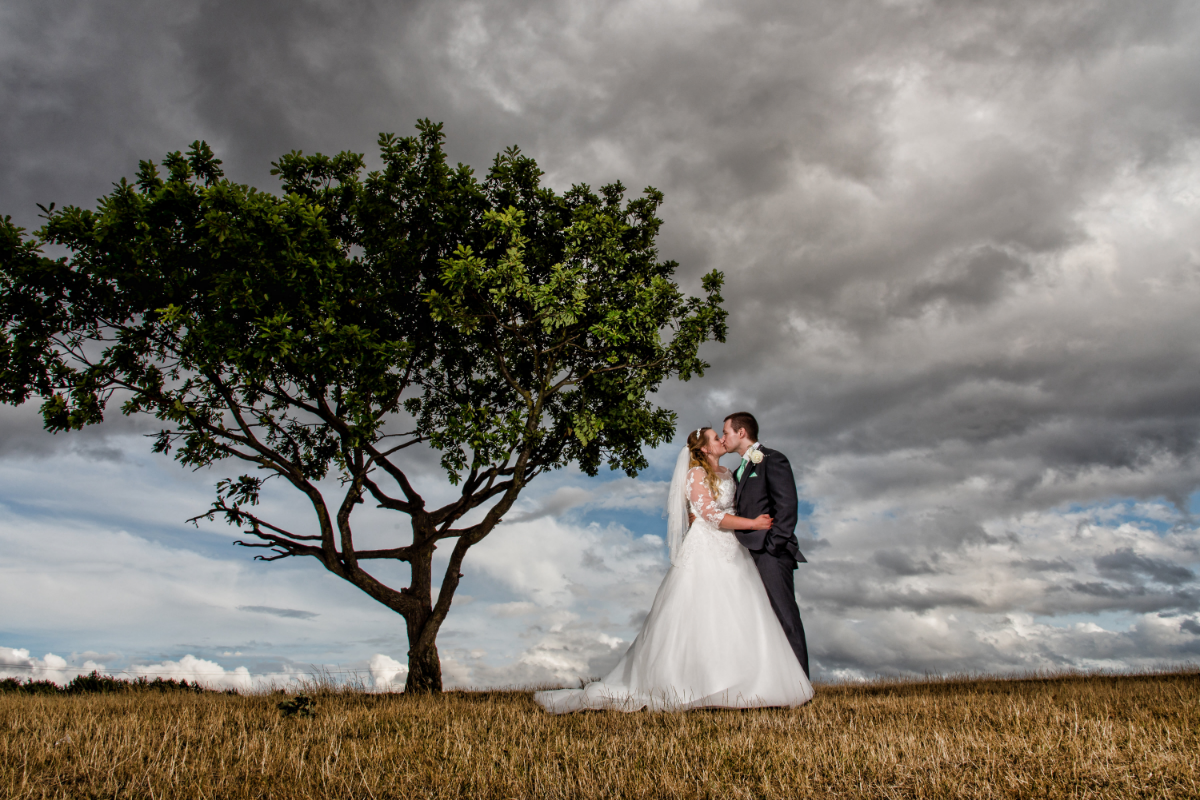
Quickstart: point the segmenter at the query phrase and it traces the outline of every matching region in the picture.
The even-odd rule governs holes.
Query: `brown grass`
[[[1066,676],[1017,680],[973,679],[820,686],[814,703],[799,710],[702,711],[683,714],[595,712],[555,718],[539,711],[527,692],[454,692],[435,699],[331,691],[318,695],[316,719],[282,718],[278,695],[245,696],[139,693],[81,696],[0,695],[0,796],[7,798],[485,798],[870,797],[1200,797],[1200,673],[1187,672],[1139,676]]]

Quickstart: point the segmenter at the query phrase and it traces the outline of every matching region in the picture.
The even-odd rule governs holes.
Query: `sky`
[[[759,418],[764,443],[789,455],[802,496],[797,593],[818,681],[894,675],[1153,669],[1200,660],[1200,107],[1200,5],[1187,2],[964,1],[486,2],[8,0],[0,13],[0,213],[36,229],[39,203],[92,207],[117,179],[200,138],[212,144],[231,179],[274,191],[269,163],[288,151],[373,153],[379,132],[409,133],[421,117],[444,122],[450,158],[482,170],[510,144],[536,159],[554,189],[619,182],[664,191],[660,255],[679,262],[678,282],[694,294],[709,269],[724,272],[730,336],[701,350],[711,367],[702,378],[665,385],[656,400],[678,413],[682,433],[745,409]],[[50,436],[30,404],[0,409],[0,674],[61,680],[92,668],[248,687],[296,680],[317,669],[382,689],[403,681],[406,645],[402,620],[312,562],[256,563],[220,523],[188,525],[232,466],[192,473],[149,451],[149,421],[117,416],[80,434]],[[667,567],[661,506],[681,436],[636,477],[565,470],[537,479],[504,524],[467,556],[461,588],[438,641],[448,686],[563,685],[607,671],[633,639]],[[405,526],[380,510],[360,511],[376,540],[399,542]],[[305,520],[285,492],[266,501],[280,519]],[[431,471],[417,478],[432,499],[449,488]]]

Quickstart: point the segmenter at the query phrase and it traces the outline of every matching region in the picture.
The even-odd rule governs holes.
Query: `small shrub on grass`
[[[311,718],[316,716],[314,702],[312,698],[304,694],[300,694],[289,700],[279,703],[278,707],[286,718],[291,716]]]
[[[143,676],[131,681],[101,674],[95,670],[88,674],[76,676],[64,688],[50,680],[31,680],[23,681],[17,678],[0,678],[0,694],[9,692],[40,695],[61,694],[79,695],[84,694],[115,694],[136,691],[152,691],[162,693],[175,693],[179,692],[198,693],[209,691],[197,682],[190,683],[186,680],[156,678],[152,681]],[[224,694],[238,694],[237,690],[229,689]]]
[[[62,692],[62,688],[52,681],[46,680],[31,680],[21,684],[21,692],[34,695],[45,695],[58,694]]]
[[[156,677],[152,682],[143,676],[136,679],[131,685],[132,689],[165,692],[185,692],[202,693],[208,691],[197,682],[190,683],[185,679],[179,680]],[[230,690],[225,693],[237,694],[236,690]]]
[[[130,687],[129,682],[117,679],[111,676],[101,675],[98,671],[94,670],[87,675],[78,675],[67,684],[64,691],[69,694],[106,694],[129,691]]]

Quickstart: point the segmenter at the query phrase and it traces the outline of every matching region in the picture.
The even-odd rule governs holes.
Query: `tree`
[[[380,136],[381,168],[366,174],[363,155],[345,152],[333,157],[292,152],[273,164],[285,192],[280,196],[228,181],[206,143],[165,157],[166,176],[144,161],[133,184],[123,179],[92,210],[43,208],[45,224],[30,238],[7,217],[0,228],[0,400],[15,405],[39,396],[46,429],[58,433],[101,422],[109,403],[119,401],[122,414],[150,414],[162,424],[152,448],[194,468],[233,458],[253,469],[218,481],[212,508],[193,519],[220,517],[244,530],[243,546],[264,549],[262,561],[307,555],[405,618],[410,646],[407,692],[438,692],[442,686],[435,638],[453,599],[467,550],[492,532],[532,478],[574,462],[592,476],[603,463],[634,476],[647,465],[642,451],[672,439],[676,416],[649,399],[665,379],[704,374],[698,346],[726,334],[718,271],[703,277],[703,298],[685,297],[672,279],[677,263],[657,260],[660,193],[652,188],[626,202],[619,182],[594,192],[580,184],[561,195],[541,185],[537,164],[513,147],[498,155],[483,182],[468,167],[447,165],[440,124],[421,121],[415,137]],[[411,539],[384,549],[357,549],[352,521],[356,506],[369,501],[410,518]],[[405,448],[431,447],[457,493],[452,502],[432,509],[414,488]],[[256,509],[265,482],[289,483],[313,508],[311,528],[289,531]],[[384,558],[408,563],[411,584],[396,590],[375,578],[365,566]],[[442,542],[453,547],[435,593],[432,556]],[[44,245],[65,247],[70,258],[45,257]]]

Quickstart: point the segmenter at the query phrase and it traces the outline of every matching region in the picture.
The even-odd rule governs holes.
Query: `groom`
[[[765,531],[731,531],[743,545],[750,551],[768,594],[772,607],[805,674],[809,676],[809,660],[804,630],[795,597],[793,573],[799,562],[807,562],[799,550],[794,530],[797,522],[798,502],[795,482],[789,462],[783,454],[758,443],[758,422],[749,412],[736,412],[725,418],[723,430],[723,443],[726,450],[743,456],[741,464],[735,471],[736,487],[735,499],[737,516],[753,519],[762,514],[769,514],[774,520],[773,526]]]

